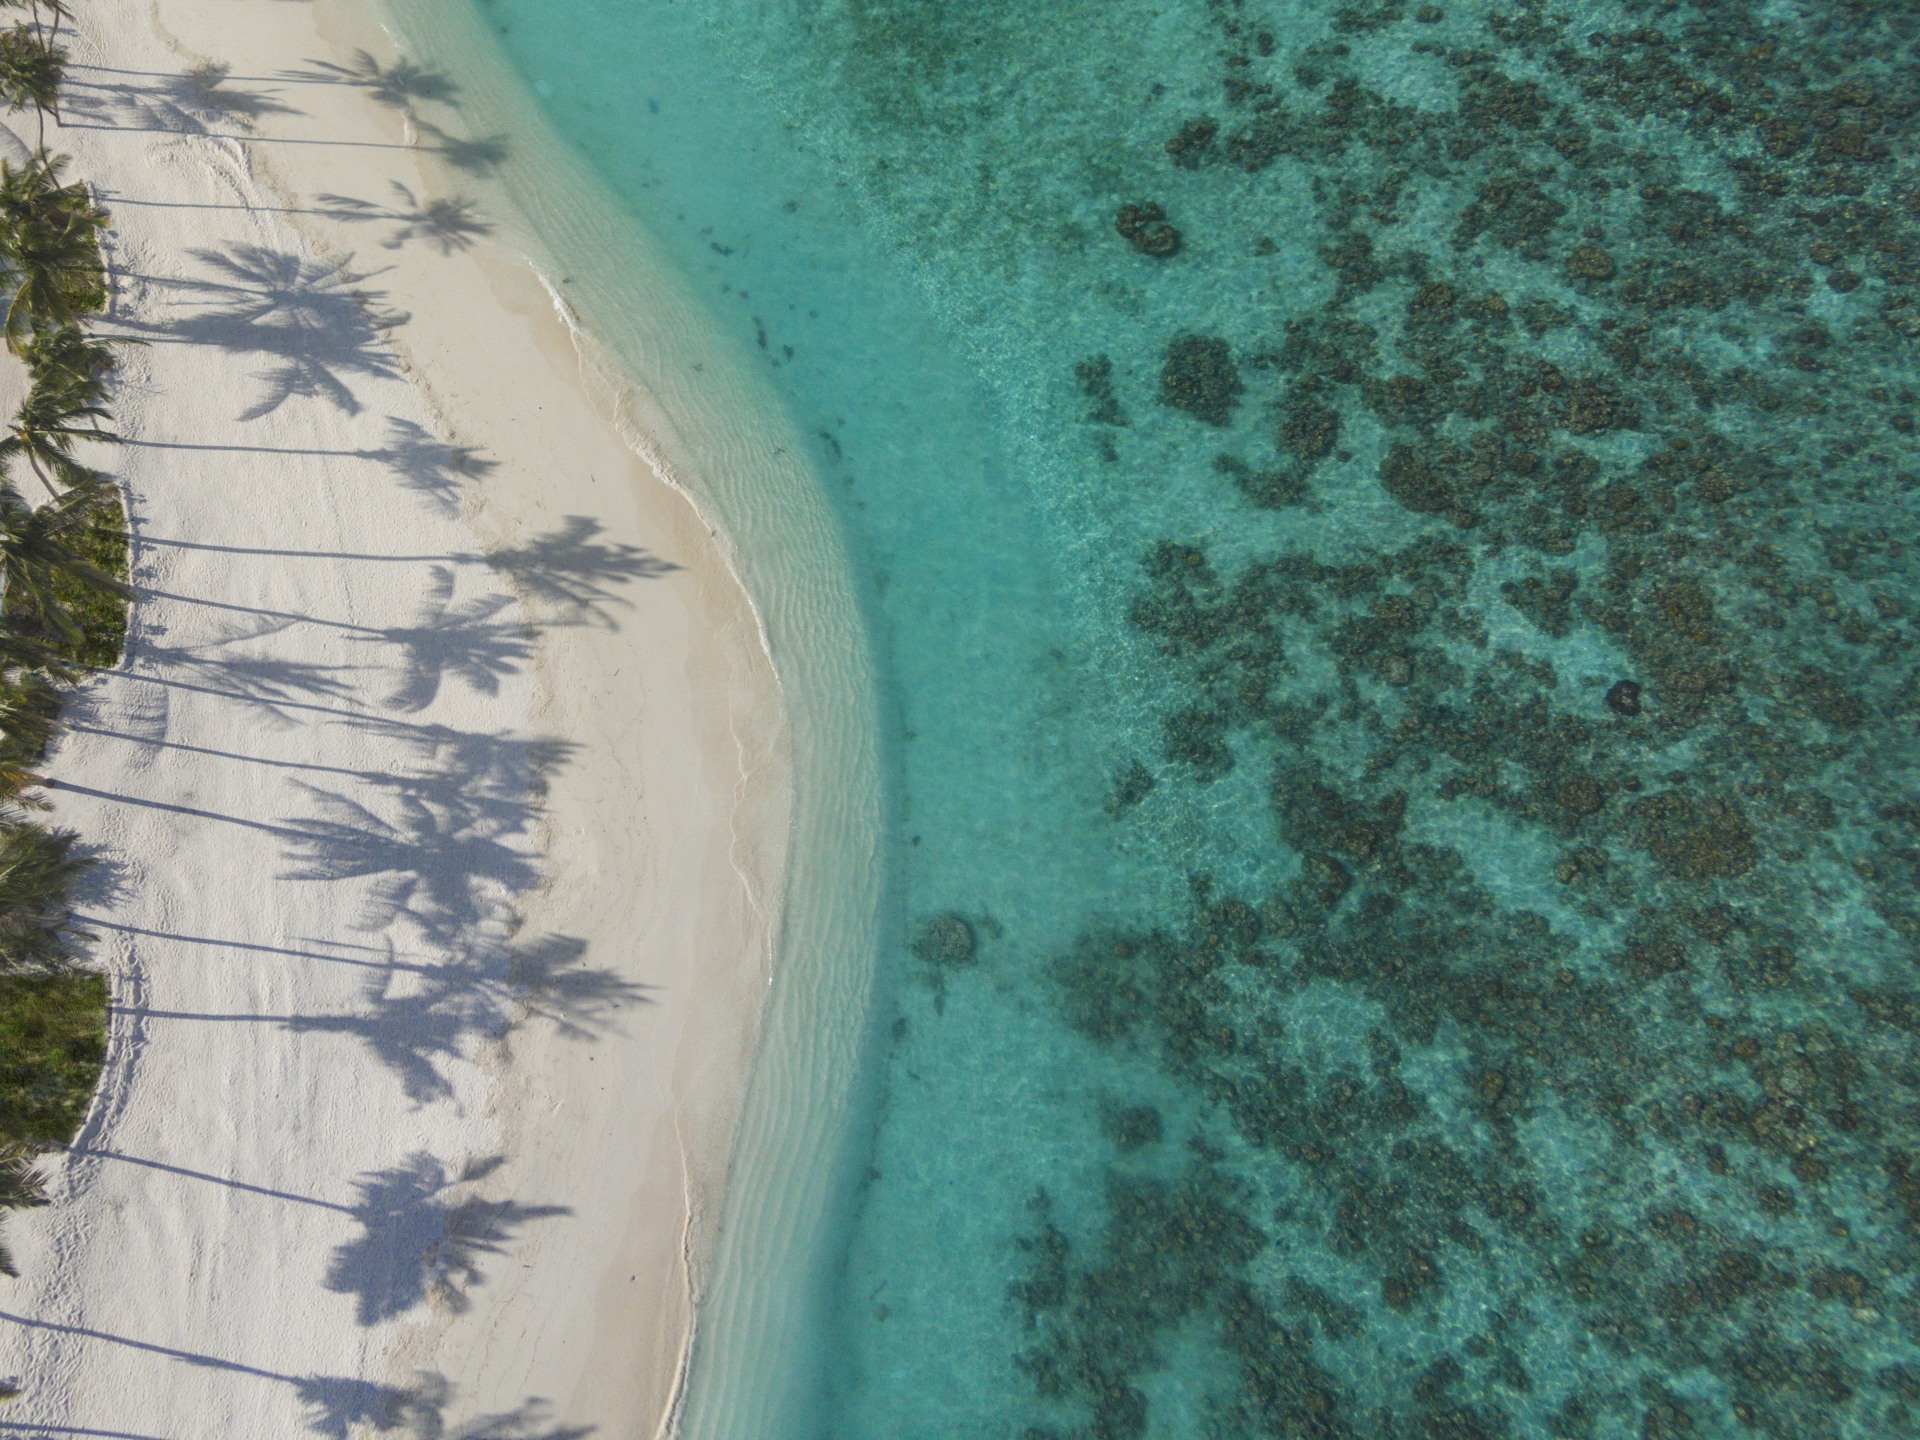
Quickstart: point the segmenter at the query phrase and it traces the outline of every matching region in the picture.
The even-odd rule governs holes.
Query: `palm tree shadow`
[[[659,578],[682,568],[656,556],[639,546],[599,540],[602,524],[591,517],[568,515],[559,529],[542,534],[522,545],[495,551],[488,558],[490,563],[507,574],[529,595],[552,605],[579,621],[614,628],[610,608],[629,604],[614,589],[633,580]]]
[[[502,135],[479,137],[459,137],[427,121],[415,119],[416,129],[434,141],[434,150],[449,165],[467,174],[487,174],[504,164],[510,152],[506,137]]]
[[[153,77],[153,83],[88,80],[78,73],[68,79],[67,110],[77,119],[111,127],[154,130],[181,135],[206,135],[215,124],[228,123],[248,128],[268,116],[290,116],[304,113],[280,99],[278,92],[229,84],[230,65],[204,60],[179,73]]]
[[[283,1019],[283,1026],[291,1035],[336,1034],[360,1040],[376,1060],[397,1077],[407,1098],[418,1106],[449,1098],[453,1092],[444,1068],[464,1056],[467,1036],[505,1028],[500,1007],[484,986],[475,985],[467,974],[454,970],[428,981],[425,988],[406,995],[391,994],[391,987],[371,982],[366,993],[369,1009],[362,1014],[298,1016]]]
[[[406,1387],[335,1378],[313,1377],[294,1382],[301,1400],[307,1407],[310,1430],[328,1440],[348,1440],[349,1435],[403,1433],[411,1440],[589,1440],[598,1428],[591,1425],[554,1424],[551,1404],[539,1396],[527,1399],[511,1411],[477,1417],[464,1423],[451,1421],[446,1413],[453,1403],[454,1387],[437,1373],[418,1372],[414,1385]]]
[[[109,914],[130,892],[129,872],[123,859],[109,846],[82,839],[76,846],[76,853],[84,857],[88,863],[67,885],[64,903],[69,910]],[[96,934],[82,922],[76,921],[72,934],[91,938]]]
[[[268,357],[268,367],[259,374],[265,392],[239,415],[242,420],[260,419],[295,398],[321,399],[344,412],[356,415],[362,407],[349,382],[361,379],[393,379],[399,374],[375,323],[389,328],[405,323],[406,316],[376,310],[377,294],[362,287],[366,277],[351,269],[351,261],[325,262],[255,244],[232,244],[224,250],[197,249],[189,252],[211,272],[201,278],[164,281],[200,307],[180,319],[160,323],[128,322],[130,327],[162,340]]]
[[[415,1438],[444,1434],[439,1417],[451,1394],[451,1387],[439,1376],[427,1376],[409,1388],[351,1378],[313,1376],[290,1381],[306,1411],[309,1430],[329,1440],[344,1440],[370,1430],[381,1435],[403,1430]]]
[[[366,1327],[403,1314],[430,1298],[456,1313],[469,1307],[468,1293],[484,1283],[484,1258],[502,1254],[518,1233],[534,1221],[572,1214],[568,1206],[527,1206],[518,1202],[455,1198],[454,1187],[478,1180],[498,1165],[498,1158],[451,1178],[438,1160],[418,1151],[396,1167],[364,1174],[356,1183],[360,1198],[352,1212],[363,1233],[335,1250],[324,1281],[328,1290],[355,1296],[357,1322]]]
[[[497,695],[503,678],[516,674],[532,653],[531,637],[521,624],[500,618],[513,604],[511,596],[495,594],[455,603],[455,572],[449,566],[433,566],[429,591],[412,626],[386,628],[368,639],[397,646],[403,654],[403,677],[397,690],[387,700],[388,707],[411,713],[423,710],[435,700],[446,677],[455,675],[479,694]]]
[[[470,248],[476,241],[492,233],[494,226],[477,213],[475,202],[461,195],[422,200],[400,181],[389,182],[399,204],[383,206],[348,196],[326,193],[316,195],[315,202],[330,218],[351,223],[386,222],[396,227],[382,243],[384,248],[397,250],[416,238],[436,245],[445,257]]]
[[[290,839],[284,878],[327,883],[369,878],[375,882],[361,928],[376,934],[405,918],[428,940],[454,954],[485,957],[482,941],[510,933],[511,902],[538,881],[532,835],[547,777],[572,754],[572,745],[543,738],[491,735],[423,725],[400,731],[422,760],[413,772],[368,778],[356,799],[304,781],[293,782],[311,803],[311,813],[280,826]],[[504,975],[504,938],[492,942],[497,972]],[[361,723],[372,730],[399,724],[371,718]]]
[[[306,1411],[309,1429],[327,1440],[344,1440],[362,1434],[403,1434],[411,1440],[589,1440],[598,1427],[588,1425],[554,1424],[551,1404],[540,1397],[529,1398],[513,1410],[474,1418],[463,1423],[450,1420],[446,1413],[453,1403],[454,1387],[437,1373],[419,1372],[413,1386],[399,1386],[339,1377],[308,1377],[291,1381]]]
[[[275,729],[288,729],[300,723],[289,709],[321,703],[342,701],[352,693],[352,667],[324,665],[269,655],[250,655],[226,647],[267,637],[287,628],[292,621],[270,621],[196,645],[171,646],[148,637],[141,639],[132,673],[165,683],[184,683],[190,688],[203,689],[253,709]],[[141,729],[156,735],[164,733],[170,708],[163,689],[138,718]]]
[[[614,1013],[635,1004],[650,1003],[651,986],[629,980],[609,969],[582,966],[587,943],[575,937],[551,934],[513,952],[508,964],[508,977],[516,998],[527,1013],[552,1021],[562,1035],[576,1039],[594,1039],[610,1030]]]
[[[323,60],[309,60],[305,67],[282,72],[286,79],[308,83],[319,82],[351,85],[366,91],[379,104],[408,113],[419,103],[454,104],[459,94],[458,84],[442,71],[420,65],[403,57],[385,65],[365,50],[358,50],[346,65]]]
[[[550,1020],[562,1036],[591,1041],[612,1030],[618,1010],[648,1000],[649,987],[581,962],[585,944],[571,937],[549,935],[521,949],[481,943],[464,958],[441,966],[395,965],[370,978],[363,994],[365,1009],[359,1014],[286,1017],[280,1022],[291,1034],[342,1034],[360,1041],[400,1082],[410,1101],[424,1105],[452,1094],[445,1068],[465,1055],[472,1035],[497,1035],[531,1019]]]
[[[388,443],[380,450],[366,452],[368,458],[388,465],[406,486],[436,502],[449,513],[459,513],[461,487],[465,481],[483,479],[497,469],[497,462],[475,449],[442,441],[416,422],[389,415]]]
[[[438,1394],[425,1390],[330,1375],[311,1375],[291,1382],[302,1406],[307,1407],[307,1427],[329,1440],[343,1440],[371,1429],[379,1435],[405,1429],[419,1436],[435,1433],[419,1421],[437,1421],[448,1388],[441,1379]]]
[[[445,1414],[454,1402],[455,1388],[436,1372],[418,1371],[412,1386],[374,1382],[352,1377],[315,1375],[295,1376],[203,1352],[189,1351],[106,1331],[0,1311],[0,1320],[26,1329],[60,1335],[78,1341],[158,1355],[193,1368],[249,1377],[289,1387],[306,1411],[306,1428],[328,1440],[348,1440],[369,1430],[383,1435],[403,1431],[413,1440],[586,1440],[597,1427],[550,1424],[551,1406],[541,1397],[530,1397],[513,1410],[454,1424]],[[155,1440],[118,1431],[21,1425],[0,1421],[0,1429],[107,1437],[113,1440]]]
[[[281,827],[292,834],[283,879],[327,882],[372,880],[360,928],[374,933],[405,918],[431,943],[449,949],[463,949],[510,926],[511,898],[530,889],[539,877],[528,832],[535,812],[529,800],[457,795],[446,787],[428,788],[401,782],[391,787],[383,816],[367,804],[298,780],[316,812]]]
[[[588,1425],[552,1424],[551,1406],[541,1398],[522,1402],[515,1410],[478,1418],[449,1433],[448,1440],[586,1440],[595,1433],[597,1426]]]
[[[389,729],[418,756],[421,769],[402,775],[379,777],[380,784],[428,796],[447,789],[470,804],[495,806],[491,813],[503,824],[524,823],[517,805],[537,803],[554,773],[571,760],[579,748],[575,742],[544,736],[518,736],[462,731],[451,727],[369,717],[360,723],[367,729]]]
[[[573,753],[571,744],[542,738],[490,736],[369,717],[356,723],[370,729],[392,728],[420,759],[411,773],[365,777],[361,800],[297,781],[313,803],[313,814],[280,828],[289,836],[284,877],[313,882],[369,881],[357,924],[396,952],[390,928],[404,922],[446,963],[376,965],[357,1014],[292,1017],[283,1022],[295,1032],[343,1034],[358,1040],[398,1077],[410,1099],[422,1104],[451,1093],[444,1068],[464,1054],[471,1036],[501,1034],[525,1018],[546,1018],[575,1038],[593,1038],[610,1027],[616,1009],[644,998],[644,988],[582,963],[584,945],[556,935],[528,945],[512,944],[517,897],[538,879],[532,833],[548,778]]]

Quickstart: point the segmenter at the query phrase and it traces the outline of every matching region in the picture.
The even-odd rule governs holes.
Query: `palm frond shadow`
[[[552,1406],[541,1398],[524,1402],[514,1410],[477,1418],[446,1433],[446,1440],[585,1440],[596,1432],[597,1427],[590,1425],[554,1424],[552,1418]]]
[[[514,997],[527,1015],[550,1020],[562,1035],[577,1039],[594,1039],[612,1028],[615,1014],[636,1004],[649,1002],[651,987],[628,979],[611,970],[583,965],[587,943],[575,937],[553,934],[511,952],[507,973]]]
[[[472,984],[464,973],[456,971],[411,994],[396,995],[377,985],[368,986],[366,1012],[346,1015],[298,1015],[279,1018],[286,1031],[295,1035],[332,1034],[356,1039],[386,1069],[396,1077],[409,1100],[420,1106],[450,1097],[453,1091],[445,1069],[461,1058],[472,1034],[497,1032],[505,1027],[501,1008],[483,987]]]
[[[536,883],[531,834],[548,774],[572,755],[570,746],[542,738],[492,735],[433,726],[398,731],[420,760],[406,773],[375,777],[361,789],[365,802],[301,780],[294,783],[310,802],[310,814],[284,823],[283,832],[292,836],[284,878],[313,881],[375,879],[374,898],[360,928],[378,934],[400,919],[408,919],[427,941],[447,949],[466,949],[490,929],[510,927],[511,900]]]
[[[366,1327],[403,1314],[429,1299],[456,1313],[468,1307],[468,1292],[484,1283],[483,1260],[503,1253],[514,1237],[531,1223],[572,1213],[569,1207],[483,1200],[473,1195],[457,1199],[456,1190],[492,1171],[488,1163],[457,1177],[450,1177],[439,1160],[421,1151],[396,1166],[362,1175],[355,1185],[360,1198],[351,1211],[363,1233],[335,1250],[324,1281],[327,1289],[355,1297],[357,1322]]]
[[[532,655],[532,638],[524,626],[501,615],[513,606],[510,596],[497,594],[455,602],[455,572],[449,566],[433,566],[429,588],[413,625],[386,628],[364,638],[397,647],[402,653],[402,680],[386,704],[404,712],[417,712],[431,705],[448,676],[457,677],[479,694],[497,695],[502,679],[517,673]]]
[[[553,1423],[551,1404],[540,1397],[529,1398],[511,1411],[476,1417],[463,1423],[449,1419],[447,1412],[454,1404],[454,1387],[440,1375],[419,1371],[412,1386],[400,1386],[341,1378],[311,1377],[293,1382],[306,1411],[310,1430],[328,1440],[341,1440],[370,1431],[377,1434],[403,1434],[410,1440],[588,1440],[598,1427]]]
[[[433,142],[433,149],[448,165],[468,174],[477,175],[489,173],[504,164],[510,152],[506,136],[461,137],[429,122],[415,119],[416,128]]]
[[[289,1380],[306,1412],[308,1429],[327,1440],[344,1440],[370,1431],[380,1434],[403,1432],[416,1439],[443,1435],[439,1417],[452,1388],[438,1376],[424,1377],[410,1388],[351,1378],[314,1376]]]
[[[635,545],[598,539],[603,525],[591,517],[568,515],[560,528],[488,555],[489,563],[509,575],[527,596],[549,604],[576,621],[614,628],[610,608],[629,604],[615,588],[637,579],[661,578],[682,568]]]
[[[274,635],[294,622],[270,621],[194,645],[170,645],[144,638],[135,655],[134,675],[210,691],[251,709],[276,729],[287,729],[301,722],[291,713],[294,708],[341,702],[351,695],[354,667],[325,665],[272,655],[248,654],[229,647]],[[169,707],[164,690],[149,700],[140,722],[153,733],[163,733]]]
[[[291,838],[281,878],[320,882],[371,881],[359,927],[373,933],[404,919],[435,947],[462,947],[511,930],[513,897],[530,889],[538,877],[529,835],[535,808],[526,800],[455,794],[450,788],[402,778],[389,787],[383,815],[371,805],[303,781],[294,782],[311,801],[311,813],[282,825]]]
[[[423,200],[399,180],[390,182],[398,204],[380,205],[348,196],[323,192],[315,197],[316,206],[331,218],[352,223],[388,223],[395,227],[381,243],[385,249],[397,250],[416,239],[432,244],[447,256],[466,250],[493,232],[493,225],[478,213],[474,202],[463,196],[449,196]]]
[[[145,84],[129,80],[94,80],[71,74],[66,83],[64,98],[67,112],[75,119],[100,125],[192,135],[206,135],[215,124],[231,124],[246,128],[269,116],[294,116],[304,112],[282,100],[277,91],[229,82],[230,66],[210,61],[196,64],[178,73],[145,77]]]
[[[454,104],[460,91],[456,82],[443,72],[401,57],[387,65],[365,50],[357,50],[346,64],[323,60],[310,60],[302,67],[282,71],[287,80],[309,83],[319,82],[351,85],[365,90],[380,104],[409,113],[419,103]]]
[[[109,912],[129,895],[129,873],[123,859],[114,849],[103,843],[95,843],[82,838],[75,846],[74,852],[85,865],[67,884],[65,902],[69,910],[93,913]],[[98,937],[76,917],[68,933],[86,940]]]
[[[213,347],[232,353],[267,357],[267,367],[258,374],[264,392],[237,417],[254,421],[296,398],[319,399],[346,413],[357,414],[363,407],[353,388],[354,381],[391,379],[400,374],[379,332],[405,323],[407,316],[378,309],[379,294],[364,287],[366,276],[354,270],[350,259],[327,263],[258,244],[232,244],[223,250],[197,249],[191,252],[208,272],[198,277],[161,281],[184,296],[188,314],[157,322],[128,321],[129,328],[158,341]]]
[[[529,1398],[514,1409],[455,1423],[446,1415],[454,1400],[454,1388],[441,1375],[420,1371],[412,1386],[394,1386],[362,1381],[315,1377],[295,1382],[300,1399],[307,1408],[309,1429],[328,1440],[345,1440],[355,1434],[403,1434],[411,1440],[586,1440],[597,1431],[594,1425],[555,1424],[550,1403],[540,1397]]]
[[[366,452],[368,458],[387,465],[405,486],[435,502],[451,513],[459,513],[462,485],[467,481],[483,479],[497,470],[497,463],[476,449],[443,441],[415,422],[390,415],[388,441],[382,449]]]
[[[597,1427],[553,1424],[550,1404],[540,1397],[530,1397],[512,1410],[456,1423],[447,1416],[456,1399],[455,1387],[437,1372],[417,1371],[412,1385],[397,1385],[344,1376],[296,1376],[202,1352],[188,1351],[93,1328],[0,1311],[0,1319],[22,1328],[163,1357],[194,1368],[249,1377],[289,1387],[304,1410],[307,1430],[328,1440],[346,1440],[365,1433],[404,1434],[411,1440],[587,1440]],[[0,1431],[112,1437],[116,1440],[155,1440],[126,1432],[0,1422]]]

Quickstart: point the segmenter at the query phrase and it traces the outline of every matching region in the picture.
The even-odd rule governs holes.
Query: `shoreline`
[[[506,193],[505,213],[541,217],[516,243],[550,269],[569,311],[581,315],[589,380],[635,446],[721,523],[717,538],[755,597],[781,680],[793,746],[794,807],[777,976],[769,994],[724,1183],[701,1208],[711,1229],[680,1434],[690,1437],[777,1433],[813,1403],[832,1295],[832,1258],[858,1178],[858,1131],[865,1122],[875,964],[888,884],[884,840],[890,825],[880,737],[888,728],[868,639],[870,622],[828,479],[808,458],[819,442],[773,384],[750,338],[728,333],[703,286],[676,262],[648,216],[636,214],[555,128],[474,8],[425,0],[374,0],[410,57],[460,77],[467,100],[465,137],[512,136],[516,145],[490,183]],[[322,11],[360,15],[356,0],[328,0]]]
[[[277,405],[247,423],[302,428],[300,452],[352,458],[413,447],[431,460],[417,510],[366,528],[351,482],[329,476],[336,596],[352,613],[344,639],[404,632],[419,600],[369,559],[378,537],[397,554],[494,555],[477,589],[463,569],[441,609],[503,622],[487,653],[443,662],[426,724],[490,737],[509,718],[520,774],[513,831],[452,836],[484,861],[472,932],[428,934],[448,952],[479,938],[503,973],[474,978],[501,1005],[445,1038],[444,1014],[418,1017],[444,1090],[397,1106],[378,1056],[287,1096],[333,1112],[324,1145],[282,1150],[263,1131],[272,1106],[245,1111],[219,1146],[183,1136],[134,1167],[70,1161],[54,1179],[57,1203],[14,1227],[28,1277],[8,1299],[25,1316],[20,1419],[122,1428],[179,1420],[284,1426],[288,1402],[321,1434],[395,1417],[522,1414],[636,1436],[669,1430],[682,1395],[697,1294],[771,971],[791,817],[790,744],[765,630],[692,498],[639,457],[593,393],[592,364],[534,265],[490,237],[406,219],[436,192],[416,147],[390,137],[415,119],[329,67],[352,66],[349,8],[235,7],[204,0],[153,9],[129,1],[88,6],[75,44],[75,80],[145,72],[95,89],[149,125],[52,132],[94,180],[146,272],[165,258],[168,205],[210,205],[179,238],[242,246],[263,232],[313,268],[244,278],[282,312],[341,320],[363,284],[406,317],[309,366],[243,336],[213,356],[230,378],[257,385],[261,358],[293,371]],[[101,913],[125,925],[107,963],[117,991],[107,1071],[76,1152],[131,1157],[126,1137],[165,1138],[152,1114],[196,1068],[152,1059],[166,1042],[148,1015],[261,1007],[240,967],[196,978],[208,992],[174,998],[173,958],[139,954],[139,933],[210,937],[203,927],[143,923],[150,877]],[[191,442],[155,440],[184,347],[169,337],[139,353],[153,395],[125,405],[136,571],[142,589],[123,669],[88,686],[88,709],[108,713],[181,623],[176,587],[149,579],[172,502],[152,448],[251,440],[197,425]],[[197,743],[173,729],[119,774],[79,735],[63,740],[50,769],[119,781],[56,792],[60,817],[116,853],[172,798],[135,796],[157,748]],[[147,1274],[101,1256],[128,1221],[162,1229],[217,1270],[266,1249],[273,1283],[247,1288],[188,1266],[167,1298],[106,1293],[103,1274]],[[241,1236],[230,1198],[183,1186],[183,1210],[155,1217],[156,1175],[219,1176],[228,1191],[298,1194],[365,1229]],[[303,1009],[298,995],[266,1036],[218,1077],[243,1087],[247,1061],[303,1073],[302,1036],[354,1033],[351,1014]],[[416,1305],[330,1285],[343,1251],[394,1242],[423,1277]],[[362,1310],[345,1346],[280,1335],[273,1359],[246,1358],[238,1346],[295,1316],[323,1329],[351,1296]],[[386,1215],[365,1196],[420,1154],[440,1169],[421,1214]],[[254,514],[242,549],[290,554],[316,538],[291,515]],[[242,592],[254,575],[229,558],[203,604],[307,615]],[[388,747],[326,768],[383,775],[419,741],[389,725]],[[271,847],[254,846],[268,919],[323,918],[273,912],[285,885]],[[366,712],[338,683],[281,710]],[[314,195],[351,196],[383,214],[315,215]],[[522,1221],[463,1245],[461,1227],[489,1210]],[[351,880],[392,878],[393,855],[350,857]],[[543,777],[536,739],[576,750]],[[454,908],[419,875],[415,909]],[[370,281],[349,277],[347,254],[382,262]],[[205,86],[190,65],[227,63],[231,77]],[[180,762],[174,779],[194,793],[214,782]],[[232,1383],[178,1385],[183,1363]],[[430,927],[404,911],[391,917],[416,943]],[[270,765],[311,768],[311,754],[291,749]],[[227,787],[262,802],[258,781]],[[264,810],[240,823],[276,830]]]

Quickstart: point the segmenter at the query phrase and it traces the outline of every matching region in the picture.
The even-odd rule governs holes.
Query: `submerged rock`
[[[1122,814],[1142,802],[1155,787],[1156,781],[1151,772],[1136,758],[1122,766],[1115,778],[1106,809],[1110,816],[1117,819]]]
[[[1340,421],[1337,412],[1310,398],[1295,399],[1287,408],[1279,430],[1280,441],[1303,462],[1311,464],[1322,459],[1331,452],[1339,435]]]
[[[972,924],[952,911],[931,918],[924,924],[910,948],[915,957],[929,965],[951,967],[971,964],[976,958],[977,940]]]
[[[1633,680],[1624,679],[1617,682],[1608,690],[1605,700],[1606,706],[1616,714],[1629,717],[1640,715],[1642,707],[1642,687]]]
[[[1170,223],[1159,205],[1150,202],[1142,204],[1127,204],[1119,208],[1114,227],[1138,252],[1155,258],[1169,258],[1180,250],[1182,242],[1181,232]]]
[[[1670,790],[1635,802],[1631,812],[1639,834],[1639,843],[1671,876],[1692,880],[1735,877],[1748,872],[1758,860],[1753,828],[1731,802],[1717,797],[1693,798]]]
[[[1213,337],[1190,335],[1178,337],[1167,348],[1161,376],[1161,401],[1211,425],[1226,426],[1243,387],[1227,341]]]
[[[1176,166],[1188,169],[1196,169],[1211,148],[1219,130],[1218,123],[1210,118],[1201,118],[1187,123],[1164,144],[1169,157]]]
[[[1616,272],[1616,265],[1611,255],[1597,245],[1588,243],[1577,246],[1569,253],[1566,264],[1567,273],[1571,278],[1600,281],[1611,279]]]
[[[1127,418],[1113,387],[1113,365],[1110,357],[1102,353],[1075,365],[1075,375],[1083,393],[1091,403],[1087,418],[1090,423],[1119,427],[1127,426]]]
[[[1107,1115],[1107,1127],[1110,1139],[1122,1152],[1131,1152],[1161,1140],[1163,1131],[1162,1118],[1159,1110],[1149,1104],[1119,1108]]]

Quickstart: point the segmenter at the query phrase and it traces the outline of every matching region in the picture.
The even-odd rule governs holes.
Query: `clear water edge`
[[[496,177],[510,216],[539,216],[535,228],[502,234],[503,244],[526,255],[581,347],[583,364],[632,445],[707,518],[752,604],[783,695],[792,735],[795,805],[774,975],[727,1180],[723,1219],[697,1310],[691,1366],[672,1429],[685,1436],[775,1433],[779,1416],[813,1408],[809,1389],[834,1269],[830,1256],[851,1181],[847,1169],[866,1116],[856,1082],[869,1041],[871,967],[885,903],[879,704],[863,612],[837,520],[819,503],[823,488],[781,401],[747,365],[663,255],[651,254],[645,224],[610,204],[601,184],[555,136],[466,6],[377,0],[405,54],[460,78],[462,122],[472,135],[509,134],[514,149]]]

